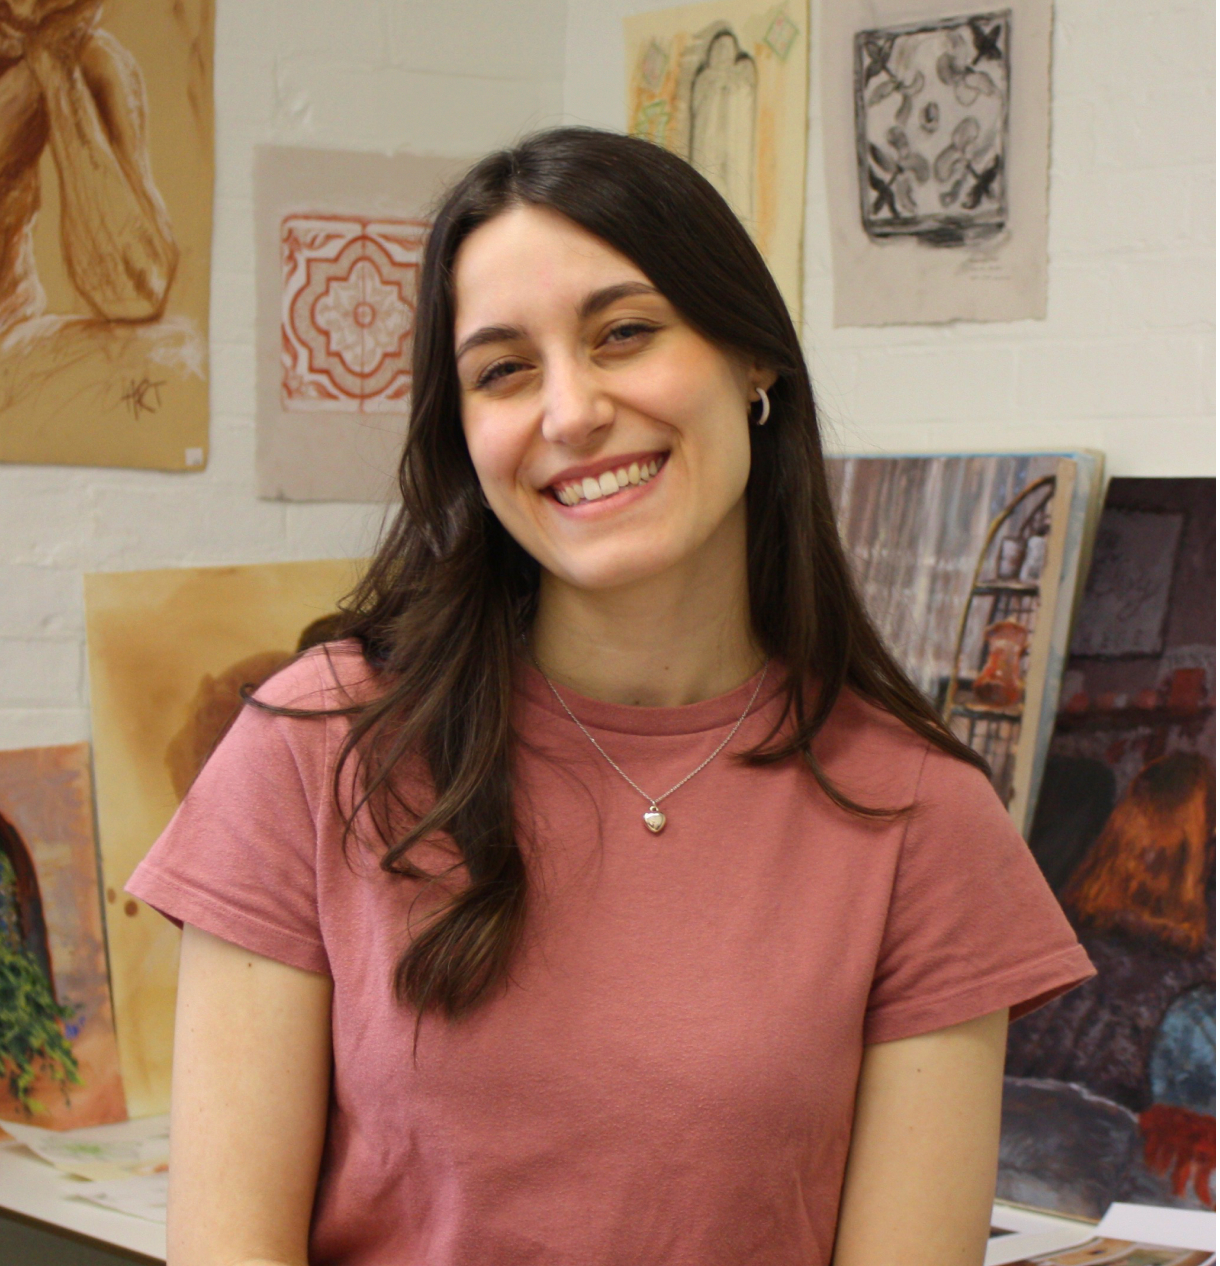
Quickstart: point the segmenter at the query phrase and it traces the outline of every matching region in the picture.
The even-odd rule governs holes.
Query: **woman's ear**
[[[749,381],[752,388],[760,387],[769,391],[779,377],[777,371],[767,366],[756,364],[750,370]]]

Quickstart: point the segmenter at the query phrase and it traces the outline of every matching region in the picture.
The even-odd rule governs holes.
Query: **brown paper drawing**
[[[459,160],[265,146],[256,151],[255,177],[258,289],[258,464],[260,496],[273,498],[378,502],[390,499],[409,408],[415,293],[429,211],[448,181],[466,166]]]
[[[845,0],[823,9],[822,53],[825,156],[835,276],[835,324],[854,325],[1045,317],[1051,0],[1015,0],[1005,8],[971,10],[948,0]]]
[[[55,1129],[68,1129],[125,1120],[126,1112],[109,992],[93,820],[93,802],[88,745],[76,745],[0,752],[0,1122],[13,1121]]]
[[[201,468],[206,462],[208,413],[206,369],[213,165],[212,86],[212,0],[10,0],[0,6],[0,372],[0,461],[182,469]]]
[[[635,15],[625,19],[627,131],[657,143],[687,159],[710,180],[742,219],[768,264],[798,326],[800,322],[808,70],[808,21],[806,0],[713,0],[703,3]]]
[[[164,1112],[168,1101],[178,941],[174,926],[121,891],[133,870],[168,821],[201,764],[239,708],[241,687],[260,684],[298,649],[328,638],[326,621],[358,575],[356,565],[345,560],[106,574],[86,576],[86,614],[102,866],[108,901],[108,937],[119,1048],[128,1103],[133,1117]]]

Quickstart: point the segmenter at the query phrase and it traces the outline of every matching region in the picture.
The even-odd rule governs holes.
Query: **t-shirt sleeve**
[[[326,719],[290,719],[247,704],[215,749],[169,824],[132,875],[125,889],[176,923],[188,923],[243,948],[303,969],[323,973],[330,971],[319,922],[317,871],[319,802],[329,786],[326,773]],[[259,699],[304,708],[321,706],[317,669],[310,656],[295,663],[258,691]]]
[[[1029,850],[982,772],[933,748],[926,757],[898,859],[887,920],[865,1017],[865,1042],[874,1043],[918,1035],[1007,1008],[1014,1020],[1094,975],[1091,964]]]

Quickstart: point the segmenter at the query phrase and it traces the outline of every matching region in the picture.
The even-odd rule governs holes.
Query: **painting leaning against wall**
[[[0,1119],[60,1130],[122,1121],[127,1116],[111,1008],[102,922],[88,745],[0,751]]]
[[[257,687],[301,649],[334,636],[336,604],[356,580],[356,565],[342,560],[87,575],[85,599],[102,873],[106,887],[107,934],[123,1082],[131,1116],[155,1115],[168,1109],[179,931],[143,904],[123,894],[123,887],[190,788],[194,776],[241,706],[242,687]]]
[[[840,530],[861,596],[876,626],[906,672],[944,716],[953,731],[988,760],[996,790],[1020,829],[1027,827],[1051,725],[1080,561],[1099,493],[1100,459],[1089,453],[908,457],[830,458],[827,464]]]
[[[1099,972],[1092,981],[1014,1024],[1009,1039],[999,1186],[1001,1197],[1083,1217],[1099,1217],[1113,1200],[1215,1209],[1215,479],[1126,479],[1112,480],[1067,664],[1044,781],[1030,835],[1031,848]]]

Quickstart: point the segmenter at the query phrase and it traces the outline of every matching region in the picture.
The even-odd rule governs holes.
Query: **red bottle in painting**
[[[1027,644],[1029,633],[1024,625],[1014,620],[1003,620],[990,625],[985,632],[988,651],[986,663],[976,678],[973,687],[975,698],[984,703],[995,706],[1010,706],[1020,703],[1024,694],[1024,684],[1021,674],[1021,658]]]

